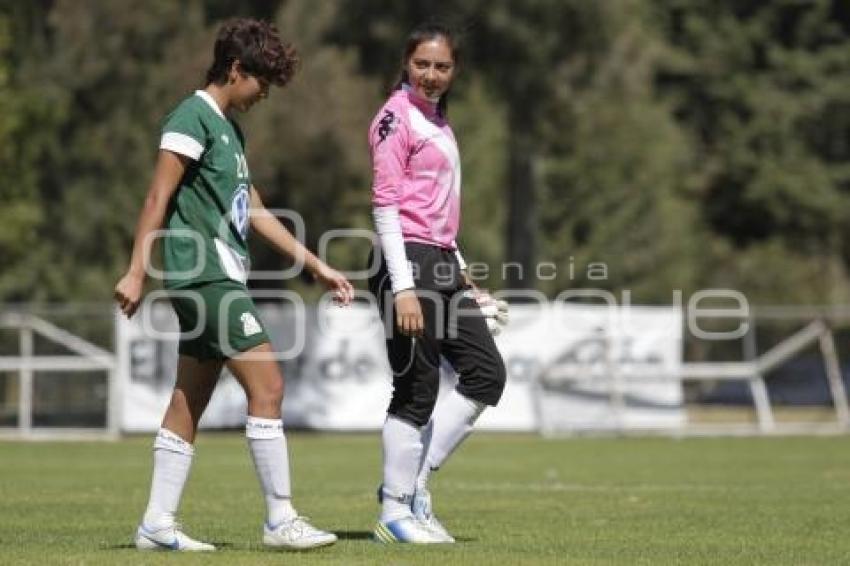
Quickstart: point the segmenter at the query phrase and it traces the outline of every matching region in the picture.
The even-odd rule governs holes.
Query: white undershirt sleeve
[[[373,208],[373,216],[383,255],[389,274],[393,293],[397,293],[403,290],[410,289],[415,287],[413,278],[406,254],[399,215],[397,207],[391,206]]]

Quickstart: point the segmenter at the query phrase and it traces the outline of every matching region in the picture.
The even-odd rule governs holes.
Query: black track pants
[[[462,293],[466,290],[454,252],[430,245],[409,242],[405,244],[424,318],[424,335],[415,339],[401,334],[395,323],[394,300],[386,265],[383,261],[378,272],[369,282],[371,291],[376,298],[386,333],[388,359],[393,372],[393,393],[388,413],[418,426],[422,426],[428,422],[436,401],[440,382],[440,356],[445,357],[458,374],[457,391],[466,397],[492,406],[497,404],[505,387],[506,373],[504,363],[476,302]]]

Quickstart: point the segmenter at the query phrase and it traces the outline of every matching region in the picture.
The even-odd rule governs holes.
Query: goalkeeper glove
[[[491,296],[487,291],[477,290],[466,290],[465,295],[475,301],[478,305],[485,319],[488,329],[493,336],[498,336],[509,321],[508,304],[505,300],[498,300]]]

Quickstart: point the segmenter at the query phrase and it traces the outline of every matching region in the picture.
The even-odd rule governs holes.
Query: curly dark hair
[[[299,60],[296,50],[291,44],[282,41],[276,27],[268,22],[247,18],[235,18],[224,23],[218,33],[214,48],[214,61],[206,73],[207,84],[223,84],[227,79],[229,71],[234,61],[238,60],[243,71],[251,75],[281,87],[288,83],[298,68]]]

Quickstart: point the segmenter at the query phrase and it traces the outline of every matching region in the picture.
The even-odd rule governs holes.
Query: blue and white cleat
[[[422,489],[415,493],[411,506],[415,519],[429,530],[443,543],[454,543],[455,540],[440,522],[434,514],[432,509],[431,496],[428,490]]]
[[[429,544],[441,543],[447,541],[441,539],[423,524],[412,516],[407,516],[391,521],[378,521],[374,530],[373,537],[376,542],[389,544],[396,543]]]
[[[299,516],[289,521],[285,521],[277,526],[271,527],[264,523],[263,543],[269,547],[303,550],[330,545],[337,541],[337,536],[332,533],[323,531],[311,525],[306,518]]]
[[[175,524],[171,526],[159,529],[151,530],[142,525],[138,527],[135,539],[135,545],[137,549],[142,550],[187,552],[208,552],[216,550],[215,546],[191,538],[182,532],[180,525]]]

